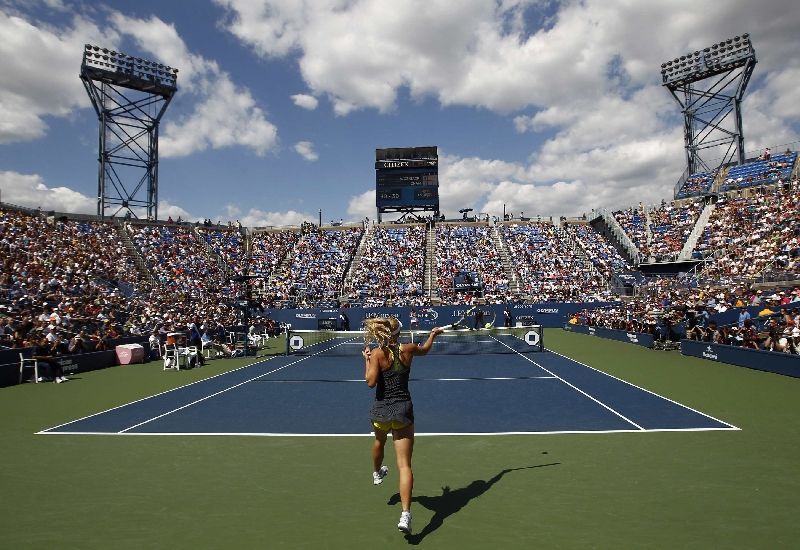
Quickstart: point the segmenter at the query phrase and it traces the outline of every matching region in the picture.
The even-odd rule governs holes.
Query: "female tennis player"
[[[365,360],[365,379],[368,386],[377,388],[370,416],[375,436],[372,446],[373,471],[373,484],[378,485],[388,473],[388,468],[383,465],[384,449],[388,433],[392,433],[399,474],[399,490],[402,507],[402,513],[397,527],[400,531],[410,534],[412,517],[410,509],[413,484],[413,474],[411,465],[414,439],[414,421],[413,406],[408,386],[410,370],[413,357],[427,354],[436,338],[444,329],[438,328],[432,329],[426,341],[421,345],[409,343],[399,344],[398,339],[402,325],[399,320],[392,318],[374,318],[365,321],[365,347],[362,353]],[[373,349],[368,346],[376,342],[379,346]]]

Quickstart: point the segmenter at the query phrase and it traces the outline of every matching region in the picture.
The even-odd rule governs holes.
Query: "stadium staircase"
[[[652,249],[653,239],[653,235],[651,227],[650,209],[646,208],[644,210],[645,219],[646,241],[648,249]],[[646,258],[643,258],[643,262],[650,263],[656,259],[651,256]]]
[[[567,231],[560,227],[556,227],[556,233],[558,237],[583,265],[583,270],[592,274],[604,281],[606,288],[610,288],[610,282],[607,278],[604,273],[597,269],[593,262],[588,257],[582,245],[574,239]]]
[[[113,221],[115,229],[122,241],[128,253],[133,258],[137,270],[152,288],[158,286],[158,282],[149,269],[144,259],[134,244],[126,226],[122,219],[114,218]]]
[[[374,228],[373,224],[366,224],[364,232],[348,267],[345,273],[340,291],[340,301],[346,301],[347,299],[348,290],[353,290],[353,278],[356,267],[360,265],[362,256],[367,243],[373,238]]]
[[[438,292],[436,266],[436,245],[437,241],[436,234],[436,229],[434,224],[430,224],[428,227],[425,240],[425,257],[424,280],[424,289],[425,295],[431,298],[439,299]]]
[[[303,234],[294,247],[288,250],[276,268],[271,272],[266,286],[269,288],[276,288],[278,280],[287,281],[291,281],[291,269],[295,254],[295,249],[306,240],[306,234]]]
[[[225,274],[228,279],[232,278],[237,275],[232,268],[217,253],[210,244],[198,231],[196,226],[190,225],[191,232],[195,239],[200,243],[206,257],[217,264]]]
[[[491,231],[493,240],[498,251],[503,269],[509,281],[509,288],[514,296],[521,294],[521,289],[518,275],[513,266],[508,248],[501,236],[496,223],[492,223]]]
[[[613,215],[605,211],[603,211],[595,214],[599,214],[592,222],[593,227],[600,233],[604,235],[609,241],[631,265],[635,266],[640,263],[640,252],[636,246]],[[601,226],[598,229],[597,225]]]
[[[716,205],[709,203],[704,208],[697,220],[693,229],[683,247],[678,258],[679,261],[686,261],[691,259],[695,246],[702,235],[710,217]]]

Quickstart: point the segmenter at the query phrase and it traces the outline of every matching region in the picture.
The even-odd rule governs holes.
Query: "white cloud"
[[[290,96],[296,106],[300,107],[307,110],[315,110],[318,106],[318,99],[313,96],[305,94],[297,94]]]
[[[179,69],[178,77],[179,93],[189,93],[195,96],[196,102],[192,112],[175,120],[168,118],[164,124],[164,130],[160,137],[159,154],[164,158],[184,156],[210,148],[217,149],[238,146],[247,147],[262,156],[277,144],[277,127],[267,120],[265,112],[258,105],[249,89],[236,85],[228,73],[220,69],[217,63],[190,52],[174,26],[153,16],[148,19],[135,19],[116,12],[110,18],[121,34],[132,36],[142,50],[152,55],[154,59]]]
[[[515,209],[546,214],[580,214],[594,206],[619,206],[618,202],[656,201],[670,196],[684,164],[680,108],[660,84],[659,65],[667,59],[748,31],[758,53],[757,75],[744,102],[746,147],[797,140],[800,98],[797,26],[800,14],[791,0],[776,0],[763,4],[732,0],[704,5],[701,14],[692,0],[654,0],[647,2],[596,0],[560,3],[411,0],[393,5],[390,18],[381,0],[217,0],[227,11],[225,27],[259,55],[296,57],[301,74],[314,96],[328,96],[339,116],[364,108],[386,113],[395,110],[398,93],[406,89],[414,99],[433,97],[443,106],[458,105],[488,109],[507,117],[518,133],[546,131],[548,138],[532,149],[528,162],[508,167],[493,159],[451,159],[451,165],[441,163],[441,203],[502,212],[503,201]],[[368,192],[352,198],[348,213],[359,217],[374,209],[374,197]],[[527,10],[541,13],[554,6],[558,9],[541,28],[526,27]]]
[[[249,209],[245,214],[237,204],[227,204],[225,207],[225,212],[222,217],[217,219],[224,220],[238,221],[247,227],[277,227],[298,226],[304,222],[309,222],[316,223],[318,219],[317,216],[302,212],[291,210],[284,212],[279,212],[275,211],[271,212],[253,208]]]
[[[2,202],[33,208],[40,208],[45,211],[50,210],[73,213],[96,214],[97,202],[95,198],[89,197],[63,186],[50,187],[46,185],[43,178],[37,174],[22,174],[11,171],[0,171],[0,190],[2,190]]]
[[[107,29],[101,31],[95,21],[76,15],[66,28],[58,28],[17,15],[0,12],[0,73],[4,75],[0,87],[0,143],[27,141],[42,137],[47,131],[46,117],[51,116],[68,116],[77,109],[88,109],[91,103],[76,73],[80,65],[80,55],[85,43],[94,43],[117,49],[123,37],[132,36],[140,49],[159,61],[179,68],[179,94],[190,96],[194,105],[188,114],[178,118],[166,117],[160,139],[160,155],[164,158],[187,155],[210,148],[245,146],[261,156],[277,144],[277,128],[269,120],[248,89],[235,84],[228,73],[221,70],[216,62],[190,52],[174,26],[154,16],[147,19],[136,19],[117,12],[111,12]],[[58,9],[61,3],[53,0],[48,6]]]
[[[294,150],[305,159],[312,162],[318,160],[318,154],[314,150],[314,144],[309,141],[299,141],[294,146]]]
[[[51,116],[65,117],[78,108],[89,108],[91,104],[77,75],[80,65],[80,56],[86,42],[102,43],[115,48],[119,37],[113,30],[101,31],[94,22],[75,16],[66,28],[53,27],[40,23],[34,23],[20,15],[13,15],[0,11],[0,72],[4,76],[0,81],[0,144],[32,140],[42,137],[47,129],[46,117]]]
[[[362,220],[366,217],[374,219],[376,215],[376,201],[375,190],[371,190],[360,194],[351,198],[348,205],[347,213],[349,220],[353,221],[358,220]]]
[[[166,220],[171,217],[176,222],[179,218],[183,221],[199,221],[198,217],[191,214],[181,207],[164,200],[160,200],[158,204],[158,220]],[[147,215],[144,212],[142,216]]]
[[[277,128],[267,120],[264,113],[257,105],[249,90],[238,87],[223,73],[211,84],[213,92],[204,94],[191,113],[177,121],[168,120],[164,125],[164,132],[159,141],[159,154],[164,158],[185,156],[210,148],[217,149],[235,146],[242,146],[252,149],[257,155],[263,155],[274,147],[277,142]]]

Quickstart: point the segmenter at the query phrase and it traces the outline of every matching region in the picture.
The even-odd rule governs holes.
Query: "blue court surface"
[[[415,407],[417,435],[589,433],[700,430],[735,430],[739,428],[550,351],[540,353],[480,355],[430,355],[414,361],[410,385]],[[328,436],[371,435],[371,427],[367,417],[375,391],[365,386],[363,362],[360,357],[329,357],[317,354],[302,357],[294,356],[276,357],[39,432],[46,434],[227,435]]]

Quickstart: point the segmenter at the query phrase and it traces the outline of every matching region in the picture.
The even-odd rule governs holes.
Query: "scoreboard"
[[[438,182],[438,159],[435,146],[434,148],[376,149],[376,205],[378,209],[389,210],[409,208],[439,210]]]

